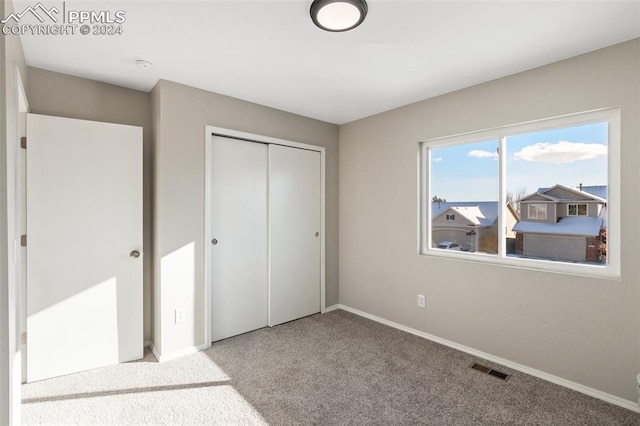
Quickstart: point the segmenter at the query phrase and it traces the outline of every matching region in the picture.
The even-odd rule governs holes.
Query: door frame
[[[24,118],[29,111],[29,106],[20,68],[17,64],[13,69],[14,87],[7,90],[7,99],[13,99],[13,105],[8,110],[15,114],[15,121],[6,123],[6,164],[7,170],[6,193],[7,242],[6,300],[0,302],[4,317],[0,320],[0,351],[0,379],[1,393],[7,392],[0,402],[0,423],[21,424],[21,388],[23,372],[23,347],[21,343],[24,331],[22,301],[25,278],[23,271],[26,249],[20,245],[20,235],[26,234],[26,224],[24,217],[26,210],[26,201],[24,197],[25,183],[25,153],[21,146],[21,137],[25,136]]]
[[[26,383],[26,339],[27,327],[26,323],[27,319],[26,300],[27,295],[26,256],[26,248],[16,241],[14,245],[19,251],[16,269],[17,284],[20,289],[15,291],[19,296],[19,302],[20,344],[21,355],[20,359],[21,365],[20,371],[21,375],[20,384]],[[26,212],[26,149],[21,149],[20,142],[16,141],[19,154],[16,158],[17,163],[16,167],[18,171],[16,175],[18,181],[16,199],[17,206],[16,213],[16,221],[17,229],[16,239],[19,240],[20,236],[27,234]],[[20,139],[27,136],[26,130],[27,122],[27,115],[30,111],[28,101],[20,73],[19,69],[16,66],[16,79],[18,98],[18,122]]]
[[[212,248],[209,242],[213,238],[211,217],[213,200],[212,193],[212,166],[210,161],[212,153],[213,137],[218,136],[245,141],[266,144],[271,144],[320,152],[321,173],[320,180],[320,207],[321,211],[320,220],[320,312],[324,314],[326,309],[325,280],[325,240],[326,218],[325,196],[326,188],[326,148],[319,146],[297,142],[213,126],[207,125],[205,129],[205,192],[204,196],[205,212],[204,220],[205,224],[204,247],[205,283],[204,288],[205,310],[204,327],[206,347],[211,346],[211,309],[212,277],[211,264]]]

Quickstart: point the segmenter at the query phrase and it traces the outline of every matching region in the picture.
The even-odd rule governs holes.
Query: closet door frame
[[[212,264],[211,260],[213,252],[211,242],[213,235],[213,225],[211,220],[213,199],[212,194],[212,154],[213,136],[220,136],[239,140],[266,144],[270,144],[315,151],[320,153],[321,174],[320,179],[320,206],[321,210],[320,221],[320,312],[324,314],[326,309],[325,296],[325,239],[326,219],[325,209],[326,167],[326,155],[324,147],[276,138],[207,125],[205,129],[205,192],[204,196],[205,210],[205,231],[204,242],[205,268],[204,299],[205,309],[204,328],[206,345],[210,347],[212,336],[211,324]]]

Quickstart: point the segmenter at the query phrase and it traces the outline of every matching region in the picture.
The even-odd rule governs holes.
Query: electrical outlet
[[[175,324],[177,324],[185,321],[185,313],[184,309],[175,309]]]
[[[425,296],[423,295],[418,295],[418,307],[420,308],[424,308],[426,307],[426,303]]]

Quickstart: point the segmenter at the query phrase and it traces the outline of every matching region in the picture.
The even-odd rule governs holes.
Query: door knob
[[[218,244],[218,240],[215,238],[214,237],[211,241],[211,242],[213,245],[217,245]]]
[[[135,258],[139,258],[140,256],[140,252],[138,250],[134,250],[130,252],[130,257]]]
[[[318,237],[319,236],[319,232],[315,232],[315,237]]]

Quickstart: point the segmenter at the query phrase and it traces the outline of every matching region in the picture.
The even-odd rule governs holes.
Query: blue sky
[[[607,185],[607,123],[596,123],[592,124],[507,137],[507,190],[514,192],[526,187],[526,194],[534,192],[540,187],[547,187],[559,184],[576,187],[581,183],[585,185]],[[449,201],[490,201],[498,199],[498,179],[497,140],[432,149],[432,185],[431,196],[436,195]]]

